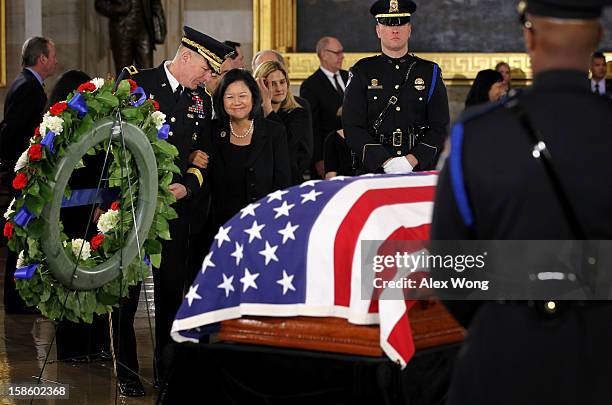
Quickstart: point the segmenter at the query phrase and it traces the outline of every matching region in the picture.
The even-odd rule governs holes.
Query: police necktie
[[[343,99],[344,95],[344,91],[341,86],[338,79],[339,74],[337,73],[333,75],[335,87],[337,91]]]

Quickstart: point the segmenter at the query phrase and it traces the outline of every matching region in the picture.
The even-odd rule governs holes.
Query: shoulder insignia
[[[135,75],[139,73],[139,70],[135,67],[137,66],[132,65],[131,66],[127,66],[123,68],[131,75]]]

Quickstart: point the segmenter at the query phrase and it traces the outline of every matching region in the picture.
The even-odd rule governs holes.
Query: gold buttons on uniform
[[[399,89],[400,86],[399,85],[395,85],[395,89]]]
[[[224,131],[223,130],[220,134],[220,135],[223,139],[226,135],[226,132]]]
[[[176,120],[176,118],[175,117],[171,117],[170,121],[174,123]]]
[[[374,96],[373,99],[376,100],[379,98],[376,96]]]
[[[196,141],[198,137],[196,133],[193,133],[192,137],[193,141]]]
[[[395,65],[395,67],[398,71],[400,68],[400,66],[399,65]]]
[[[397,151],[396,153],[397,155],[401,155],[401,151]]]
[[[553,301],[548,301],[547,303],[546,301],[545,307],[546,311],[550,313],[554,313],[556,310],[556,303]]]
[[[419,97],[419,101],[423,101],[423,98],[421,97]]]
[[[398,112],[402,109],[399,107],[400,106],[396,107],[396,111],[398,111]]]
[[[168,136],[171,137],[173,136],[173,131],[169,131]]]
[[[195,124],[196,124],[197,127],[199,124],[199,123],[197,120]]]

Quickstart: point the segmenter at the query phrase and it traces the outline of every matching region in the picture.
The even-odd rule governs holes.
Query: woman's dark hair
[[[67,96],[73,91],[77,89],[79,85],[92,79],[87,74],[79,70],[69,70],[62,74],[57,81],[48,101],[48,108],[58,102],[66,100]]]
[[[501,74],[494,70],[489,69],[479,71],[468,94],[466,99],[465,106],[468,107],[489,102],[489,91],[494,83],[503,81],[503,78]]]
[[[232,69],[223,76],[213,96],[214,106],[216,115],[223,124],[229,122],[229,117],[224,108],[223,98],[226,91],[230,84],[239,81],[244,82],[249,89],[252,95],[252,109],[249,115],[249,119],[253,119],[263,115],[262,108],[262,100],[258,85],[249,71],[242,69]]]

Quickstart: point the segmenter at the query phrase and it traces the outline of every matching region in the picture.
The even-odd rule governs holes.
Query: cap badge
[[[390,0],[389,14],[390,13],[395,13],[399,12],[398,0]]]

